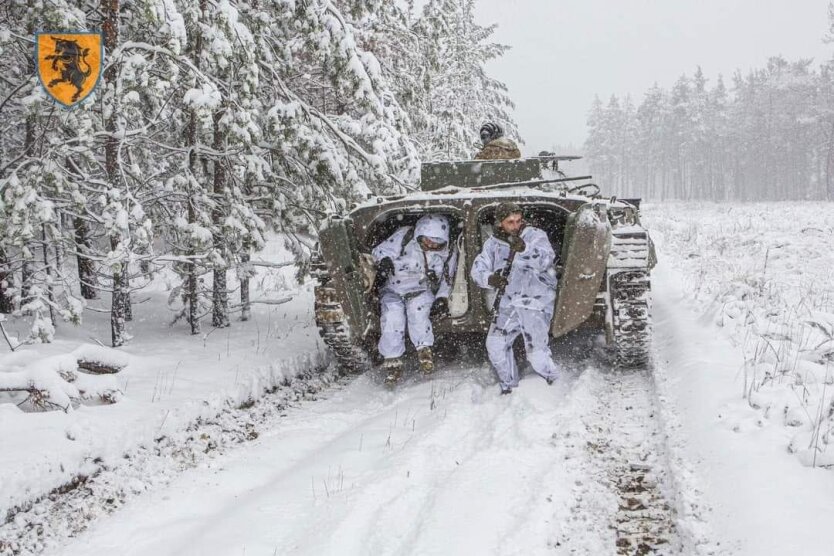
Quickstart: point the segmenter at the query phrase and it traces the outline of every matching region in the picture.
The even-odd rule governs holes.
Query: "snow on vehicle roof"
[[[602,202],[610,202],[610,198],[600,197],[594,198],[582,195],[565,193],[561,191],[545,191],[541,189],[521,186],[515,187],[483,189],[477,188],[459,188],[455,186],[448,186],[429,192],[417,192],[392,196],[375,196],[353,208],[351,212],[362,210],[382,205],[398,203],[405,200],[417,203],[425,203],[441,201],[445,199],[452,200],[461,200],[484,199],[492,197],[503,200],[507,198],[544,197],[551,197],[556,199],[583,202],[595,200]]]

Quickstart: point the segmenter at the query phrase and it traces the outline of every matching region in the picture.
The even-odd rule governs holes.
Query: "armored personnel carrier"
[[[312,273],[319,283],[315,288],[315,316],[320,333],[345,372],[361,372],[370,367],[378,338],[378,303],[373,293],[374,271],[370,250],[401,226],[415,223],[425,213],[445,214],[453,224],[450,239],[461,252],[449,302],[451,317],[434,324],[435,336],[485,334],[491,324],[492,294],[476,286],[468,275],[474,260],[494,226],[494,210],[502,201],[511,200],[522,206],[526,222],[546,231],[560,259],[556,262],[559,281],[550,335],[557,339],[580,327],[593,327],[603,332],[619,367],[637,367],[648,363],[650,346],[650,272],[656,261],[653,244],[639,217],[639,200],[604,197],[589,176],[567,177],[559,168],[560,162],[579,158],[550,156],[514,160],[437,162],[422,164],[420,191],[402,195],[371,198],[343,214],[331,214],[320,229],[318,247],[312,258]]]

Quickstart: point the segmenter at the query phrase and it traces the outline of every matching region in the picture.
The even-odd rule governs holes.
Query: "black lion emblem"
[[[60,78],[53,79],[46,87],[51,88],[60,83],[68,83],[75,87],[77,91],[72,98],[72,102],[77,101],[83,89],[84,84],[93,70],[86,60],[89,49],[81,49],[76,41],[51,37],[56,43],[54,53],[45,57],[46,60],[52,60],[52,71],[60,71]],[[82,63],[87,67],[86,71],[82,71],[81,67]]]

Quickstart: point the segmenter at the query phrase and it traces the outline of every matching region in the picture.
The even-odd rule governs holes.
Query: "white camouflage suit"
[[[520,236],[526,244],[525,250],[516,254],[499,308],[497,319],[489,329],[486,341],[488,356],[498,375],[502,390],[518,386],[518,371],[513,354],[512,345],[518,334],[523,334],[527,358],[535,372],[545,378],[556,378],[559,371],[553,360],[549,345],[549,330],[554,308],[557,281],[554,263],[556,256],[545,232],[537,228],[528,226],[522,229]],[[509,257],[510,250],[509,243],[490,236],[485,242],[482,250],[476,258],[471,271],[471,277],[481,288],[493,289],[488,283],[489,276],[504,268]]]
[[[403,247],[402,243],[411,226],[402,227],[371,251],[376,263],[389,256],[394,264],[394,272],[388,279],[380,291],[381,310],[380,321],[381,335],[378,345],[379,354],[388,359],[404,355],[406,322],[411,341],[416,348],[431,346],[435,343],[429,314],[435,299],[449,297],[457,263],[457,250],[449,245],[449,219],[441,215],[427,215],[420,218],[414,227],[413,238]],[[446,246],[440,251],[423,250],[419,242],[421,235]],[[427,263],[441,281],[436,296],[431,290],[425,268]]]

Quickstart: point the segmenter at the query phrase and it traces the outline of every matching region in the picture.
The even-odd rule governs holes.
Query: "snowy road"
[[[781,382],[762,383],[757,397],[748,400],[748,360],[759,335],[788,326],[795,334],[778,340],[801,347],[808,340],[801,331],[831,322],[830,295],[818,286],[830,284],[829,236],[818,231],[817,212],[799,204],[784,218],[785,206],[672,208],[654,215],[662,263],[653,272],[654,365],[650,373],[617,373],[582,339],[556,357],[567,364],[564,380],[550,388],[528,372],[512,397],[498,397],[494,378],[478,358],[443,368],[431,382],[414,379],[389,393],[374,375],[332,383],[332,376],[313,373],[250,404],[234,403],[185,429],[167,424],[165,434],[124,455],[104,459],[97,474],[79,488],[37,504],[0,529],[0,553],[5,535],[24,554],[499,554],[676,554],[755,556],[786,554],[830,555],[834,486],[830,469],[807,467],[788,448],[830,422],[829,414],[803,424],[787,418],[803,408],[811,413],[830,405],[828,371],[814,375],[807,365],[790,370]],[[758,222],[725,254],[724,229],[728,212],[743,214],[735,220]],[[788,319],[773,307],[787,307],[813,285],[817,289],[809,304],[819,309],[807,323],[801,312]],[[281,336],[272,347],[278,351],[297,342]],[[754,367],[767,377],[778,361]],[[788,362],[807,361],[788,349]],[[802,407],[797,392],[814,395]],[[782,251],[787,236],[796,252]],[[831,457],[822,442],[819,457]]]
[[[620,374],[609,370],[595,357],[560,355],[568,364],[563,381],[551,386],[529,373],[512,396],[499,396],[488,367],[472,363],[445,369],[431,381],[413,380],[388,393],[374,376],[361,376],[321,401],[290,411],[279,426],[246,446],[214,459],[209,465],[186,472],[166,488],[146,494],[97,524],[66,548],[64,554],[509,554],[516,553],[603,554],[675,553],[681,545],[675,528],[674,499],[667,476],[663,435],[657,422],[651,377],[643,373]],[[574,352],[588,353],[594,350],[583,340]]]

